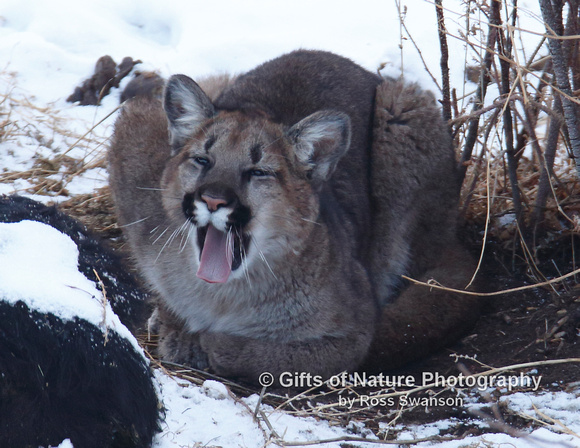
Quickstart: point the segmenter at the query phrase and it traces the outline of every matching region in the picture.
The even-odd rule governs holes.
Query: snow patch
[[[137,341],[114,313],[109,303],[103,304],[103,294],[97,288],[95,284],[78,271],[78,248],[70,238],[52,227],[35,221],[23,221],[15,223],[0,223],[0,295],[0,299],[12,303],[22,301],[30,308],[43,313],[51,313],[64,320],[71,320],[76,317],[84,319],[103,330],[107,328],[114,330],[121,336],[131,341],[138,353],[143,353]]]

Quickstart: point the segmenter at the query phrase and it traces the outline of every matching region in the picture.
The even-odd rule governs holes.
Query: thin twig
[[[101,304],[102,302],[103,312],[101,326],[103,327],[104,335],[104,345],[107,345],[109,339],[108,336],[108,328],[106,320],[107,316],[107,308],[108,300],[104,283],[102,281],[97,271],[93,268],[93,272],[97,279],[97,281],[101,289],[102,297]]]
[[[293,441],[289,442],[285,441],[277,441],[282,446],[308,446],[339,442],[362,442],[375,444],[394,445],[400,446],[416,444],[424,442],[442,442],[462,439],[462,437],[442,436],[431,436],[422,438],[402,440],[392,440],[370,439],[352,436],[343,436],[341,437],[311,441]]]
[[[427,282],[423,282],[404,275],[400,276],[404,279],[411,282],[411,283],[435,289],[467,295],[474,296],[489,297],[527,290],[549,285],[560,282],[568,278],[580,273],[580,268],[565,275],[543,282],[532,285],[530,285],[503,290],[492,292],[483,293],[456,289],[443,286],[437,283],[432,279]]]
[[[401,11],[401,7],[400,0],[395,0],[395,6],[396,4],[399,20],[399,27],[400,41],[399,45],[401,62],[401,73],[400,77],[403,78],[404,74],[404,61],[403,42],[404,38],[403,35],[404,15],[405,13]]]
[[[100,125],[120,109],[123,107],[123,103],[116,107],[110,112],[102,119],[93,126],[84,134],[75,141],[66,151],[56,156],[61,158],[73,149],[84,139],[91,133]]]
[[[472,113],[477,111],[483,107],[484,101],[486,95],[487,87],[490,81],[489,72],[491,68],[493,56],[493,51],[497,36],[497,29],[490,24],[483,62],[480,74],[480,81],[475,96],[475,101],[472,109]],[[459,164],[459,179],[461,183],[465,177],[466,169],[466,162],[470,160],[477,138],[479,126],[479,118],[472,118],[469,123],[466,139]],[[491,22],[495,24],[499,23],[499,17],[497,17],[497,8],[492,8]],[[499,0],[491,0],[496,3]]]
[[[565,425],[559,420],[549,416],[540,411],[532,402],[532,406],[539,417],[544,419],[545,420],[552,422],[553,425],[557,425],[562,433],[572,435],[577,438],[580,439],[580,435],[573,431]]]
[[[479,48],[486,51],[499,58],[502,58],[503,56],[497,53],[492,49],[487,48],[486,46],[471,42],[466,41],[464,37],[460,37],[454,35],[448,31],[446,34],[449,36],[466,43],[473,47]],[[557,87],[557,86],[553,86],[562,96],[567,98],[571,102],[580,105],[580,99],[576,98],[573,94],[567,93]],[[531,69],[527,69],[526,67],[520,66],[519,68],[524,74],[532,76],[540,80],[540,77]],[[509,61],[514,67],[518,64],[515,61],[511,60]]]
[[[523,226],[521,195],[518,181],[517,170],[518,163],[514,149],[513,122],[511,109],[506,101],[503,113],[503,125],[505,140],[506,156],[508,164],[508,173],[512,191],[512,199],[517,222],[519,226]],[[513,88],[510,84],[510,64],[506,61],[511,59],[512,47],[512,40],[510,34],[505,35],[499,27],[497,40],[498,52],[504,57],[499,59],[501,72],[501,83],[500,87],[502,95],[508,98],[513,94]],[[501,23],[500,6],[499,2],[495,1],[491,3],[493,8],[499,9],[494,13],[498,18],[499,25]],[[525,95],[525,90],[522,90],[522,95]]]
[[[477,266],[474,272],[472,277],[469,282],[465,288],[469,288],[475,280],[483,262],[485,252],[486,244],[489,232],[489,228],[491,213],[491,196],[490,192],[491,162],[491,155],[489,150],[487,155],[486,174],[486,205],[487,203],[486,212],[486,218],[485,225],[484,234],[481,247],[480,255]],[[499,112],[498,108],[495,112]],[[485,139],[487,142],[487,134]]]
[[[427,74],[429,75],[439,91],[443,91],[442,90],[435,76],[431,72],[428,65],[423,56],[422,52],[414,39],[412,35],[406,26],[404,19],[405,12],[403,12],[403,18],[400,22],[400,25],[404,30],[408,38],[413,45],[419,56]],[[403,37],[401,33],[401,68],[402,66],[401,76],[403,76],[403,57],[402,53],[403,45],[402,47]]]

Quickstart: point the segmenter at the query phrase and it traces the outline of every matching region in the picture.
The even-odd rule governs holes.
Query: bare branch
[[[508,165],[508,173],[512,191],[512,198],[517,222],[521,229],[523,225],[522,212],[521,193],[517,176],[517,169],[518,163],[516,156],[514,145],[514,136],[512,114],[510,104],[507,102],[503,112],[503,118],[505,142],[506,154]],[[512,48],[512,42],[509,33],[504,34],[502,30],[498,28],[498,37],[497,41],[498,53],[504,57],[499,58],[501,73],[501,85],[500,87],[502,95],[509,98],[513,92],[510,80],[510,63],[508,62],[511,58]],[[496,18],[501,25],[500,3],[495,0],[492,4],[492,8],[498,10],[492,13]],[[522,94],[525,95],[525,91],[522,88]]]
[[[490,78],[489,73],[491,69],[498,27],[496,26],[500,23],[499,12],[499,7],[497,8],[492,8],[492,12],[488,34],[483,64],[480,75],[480,81],[475,96],[475,102],[472,109],[473,114],[483,107],[485,97]],[[465,163],[470,160],[477,137],[479,126],[479,117],[469,120],[467,135],[463,150],[459,164],[459,168],[460,182],[463,182],[467,168]],[[495,3],[499,3],[499,0],[491,0]]]
[[[443,111],[443,117],[447,124],[451,119],[451,109],[450,90],[449,73],[448,60],[449,58],[445,24],[443,11],[442,0],[435,0],[438,27],[438,31],[441,51],[441,57],[440,62],[442,78],[442,93],[443,97],[442,101]]]
[[[551,178],[557,145],[561,127],[561,123],[558,119],[551,118],[548,130],[545,149],[544,160],[545,168],[541,172],[538,189],[538,193],[534,207],[534,213],[533,217],[534,225],[539,224],[542,219],[547,199],[551,190]],[[555,112],[562,113],[562,105],[561,100],[558,94],[554,93],[553,107]]]
[[[568,98],[573,95],[568,74],[568,66],[566,56],[560,40],[552,37],[555,36],[561,36],[563,27],[561,9],[556,12],[550,0],[539,0],[540,5],[548,36],[548,41],[557,85],[564,94],[562,97],[562,104],[565,118],[578,176],[580,176],[580,131],[576,105]]]

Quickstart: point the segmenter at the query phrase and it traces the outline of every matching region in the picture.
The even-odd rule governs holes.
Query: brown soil
[[[580,381],[580,286],[573,277],[557,285],[494,296],[487,301],[484,313],[473,330],[456,344],[404,369],[408,373],[419,377],[424,372],[437,372],[444,376],[456,375],[462,372],[478,373],[494,368],[526,363],[538,363],[532,367],[517,369],[500,373],[504,375],[525,374],[536,377],[541,376],[540,390],[564,390],[573,383]],[[482,272],[488,291],[497,291],[537,283],[529,278],[529,266],[498,243],[489,243],[486,249],[486,256]],[[578,265],[573,262],[574,254],[580,254],[580,238],[576,235],[553,235],[550,247],[537,253],[538,269],[548,278],[557,277],[577,269]],[[405,416],[405,422],[429,422],[452,417],[470,420],[474,416],[463,409],[442,408],[416,409]],[[506,424],[520,426],[529,424],[509,414],[507,410],[495,409]],[[480,402],[490,401],[490,407],[501,394],[499,389],[490,397],[480,396]],[[576,361],[553,365],[542,365],[543,361],[572,359]],[[498,415],[493,413],[493,420],[498,420]],[[517,388],[519,392],[531,388]]]

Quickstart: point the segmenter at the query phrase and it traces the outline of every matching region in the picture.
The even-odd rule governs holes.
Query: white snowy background
[[[329,50],[348,57],[373,72],[383,66],[382,74],[399,77],[402,65],[407,79],[437,91],[410,39],[404,40],[401,57],[399,17],[395,0],[295,0],[291,1],[255,0],[219,0],[208,2],[193,0],[0,0],[0,101],[10,101],[10,116],[0,116],[0,121],[9,120],[8,133],[0,141],[0,171],[29,171],[36,161],[64,153],[85,162],[85,169],[71,181],[62,174],[53,175],[55,181],[63,181],[69,196],[31,195],[31,180],[22,178],[0,184],[0,194],[19,193],[44,202],[65,200],[74,194],[88,193],[107,184],[107,171],[99,167],[116,113],[105,119],[118,105],[119,90],[114,89],[99,107],[78,107],[65,102],[75,87],[92,74],[96,60],[107,53],[119,63],[126,55],[143,61],[138,70],[156,70],[163,76],[182,72],[194,77],[220,72],[241,73],[264,61],[297,48]],[[100,324],[103,310],[87,296],[62,286],[73,284],[86,291],[97,291],[76,269],[76,253],[70,239],[47,227],[36,223],[0,224],[0,294],[12,301],[24,297],[37,308],[69,316],[71,302],[76,312]],[[261,447],[268,444],[267,436],[252,418],[257,396],[240,401],[233,399],[221,383],[208,380],[201,388],[156,372],[167,414],[162,433],[155,438],[155,448],[206,446],[239,447]],[[577,434],[559,433],[556,427],[537,429],[524,439],[498,433],[439,444],[445,448],[469,446],[566,447],[580,446],[580,409],[579,390],[567,392],[516,393],[505,398],[510,409],[537,417],[534,406]],[[425,0],[401,0],[400,10],[405,11],[405,23],[432,73],[439,79],[439,47],[433,3]],[[352,435],[352,431],[310,418],[297,418],[264,406],[264,410],[277,433],[287,441],[303,442]],[[534,50],[544,30],[536,0],[519,0],[520,27],[527,30],[517,42],[522,57]],[[476,55],[459,39],[449,38],[451,83],[461,93],[473,92],[474,86],[464,82],[464,63],[476,64]],[[465,24],[461,0],[445,0],[448,32],[457,36]],[[399,440],[433,435],[454,422],[446,421],[435,424],[407,428],[399,434]],[[120,321],[110,321],[107,325],[119,329]]]

